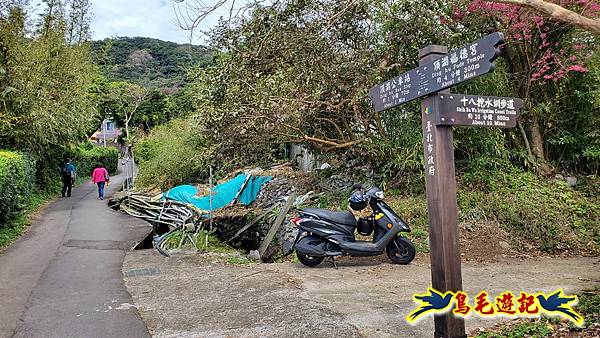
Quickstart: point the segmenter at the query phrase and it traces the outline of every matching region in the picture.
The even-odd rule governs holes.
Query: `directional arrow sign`
[[[416,68],[372,88],[369,93],[376,111],[380,111],[394,107],[420,97],[445,89],[463,82],[485,74],[493,70],[495,66],[492,62],[500,52],[497,46],[503,42],[503,34],[497,32],[486,36],[474,42],[452,51],[446,55],[436,59],[428,61]]]
[[[520,110],[523,106],[523,101],[517,98],[471,95],[449,94],[441,94],[437,96],[438,104],[438,115],[436,121],[436,125],[448,125],[471,126],[488,127],[511,128],[515,127]]]

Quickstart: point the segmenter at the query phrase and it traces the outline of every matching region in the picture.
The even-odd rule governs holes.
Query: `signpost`
[[[472,126],[510,128],[515,126],[519,110],[523,105],[522,99],[452,94],[448,88],[457,84],[485,74],[494,69],[493,61],[499,53],[498,45],[503,42],[503,34],[493,33],[449,53],[445,46],[431,45],[419,50],[420,63],[418,67],[372,88],[369,93],[376,111],[385,110],[427,95],[422,102],[422,123],[429,226],[429,236],[432,277],[432,287],[442,292],[462,290],[462,281],[457,222],[458,217],[453,140],[453,126]],[[466,337],[464,320],[448,313],[435,316],[435,338]]]
[[[412,100],[450,87],[485,74],[493,70],[495,66],[492,62],[499,53],[498,45],[503,41],[503,33],[493,33],[478,40],[448,53],[438,54],[420,63],[420,66],[372,88],[369,93],[376,111],[380,111],[394,107]]]
[[[439,102],[439,113],[435,124],[439,125],[476,126],[487,127],[512,128],[516,127],[518,112],[523,106],[523,100],[515,98],[452,94],[446,95],[437,95]]]

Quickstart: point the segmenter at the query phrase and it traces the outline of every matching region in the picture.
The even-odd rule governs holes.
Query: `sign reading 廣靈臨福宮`
[[[436,123],[438,125],[472,126],[506,128],[512,128],[516,126],[519,111],[523,106],[523,101],[517,98],[453,94],[441,94],[437,96],[439,106]]]
[[[485,74],[494,69],[493,61],[499,53],[497,46],[503,41],[503,34],[498,32],[486,36],[472,43],[468,44],[434,60],[429,61],[409,71],[370,89],[369,93],[376,111],[380,111],[394,107],[412,100],[444,89]]]

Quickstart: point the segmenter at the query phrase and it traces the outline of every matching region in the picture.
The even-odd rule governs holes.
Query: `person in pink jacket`
[[[110,178],[109,174],[106,168],[100,163],[98,163],[92,173],[92,183],[97,184],[98,188],[98,191],[99,199],[102,200],[104,199],[104,192],[105,184],[109,183]]]

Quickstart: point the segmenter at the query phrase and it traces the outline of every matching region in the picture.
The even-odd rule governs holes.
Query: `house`
[[[105,119],[102,123],[100,129],[93,134],[90,138],[91,141],[103,145],[113,144],[117,143],[117,140],[121,133],[120,129],[116,127],[115,123],[109,119]]]

